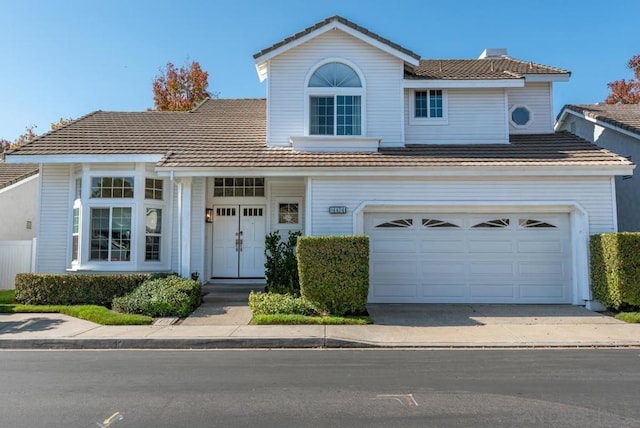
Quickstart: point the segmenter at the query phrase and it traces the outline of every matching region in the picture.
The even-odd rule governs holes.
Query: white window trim
[[[422,126],[429,125],[448,125],[448,92],[446,89],[438,88],[422,88],[418,89],[413,89],[409,90],[409,125],[418,125]],[[418,91],[422,92],[432,90],[442,90],[443,112],[443,117],[434,118],[416,117],[415,112],[415,93]]]
[[[532,108],[525,104],[515,104],[509,109],[508,118],[509,122],[512,127],[518,129],[526,129],[530,127],[534,121],[534,113]],[[513,112],[519,108],[524,108],[528,110],[529,114],[529,120],[526,124],[522,125],[518,124],[513,121],[512,116]]]
[[[79,248],[80,256],[78,262],[72,262],[70,249],[68,253],[68,270],[75,271],[115,272],[126,271],[163,271],[169,269],[171,257],[170,250],[172,235],[169,215],[171,208],[172,194],[170,181],[165,177],[158,176],[146,170],[143,164],[138,164],[134,170],[94,170],[84,169],[82,176],[82,197],[72,201],[69,213],[69,246],[72,242],[72,224],[73,208],[80,208]],[[115,208],[131,208],[132,213],[131,226],[131,248],[129,261],[112,261],[90,260],[91,216],[91,208]],[[116,177],[119,176],[134,177],[134,198],[91,198],[91,179],[95,177]],[[163,210],[160,260],[145,261],[146,237],[146,208],[158,208]],[[159,179],[163,181],[163,200],[145,199],[145,178]],[[71,186],[75,185],[75,179],[81,177],[77,175],[72,177]]]
[[[302,230],[304,213],[302,212],[303,210],[302,198],[279,198],[275,200],[275,222],[277,229],[284,230]],[[279,208],[280,204],[298,204],[298,223],[294,224],[288,223],[279,223]]]
[[[366,105],[366,83],[363,75],[359,68],[352,62],[342,58],[333,57],[325,59],[315,64],[309,71],[304,81],[304,99],[303,103],[304,107],[303,111],[304,117],[304,136],[319,137],[332,137],[359,138],[367,136]],[[345,95],[360,96],[361,104],[361,134],[357,135],[336,135],[337,124],[337,120],[334,120],[334,131],[333,135],[320,135],[310,134],[310,98],[313,96],[331,96],[332,94],[335,100],[336,95]],[[309,87],[309,82],[315,71],[324,65],[333,62],[342,63],[353,69],[360,79],[361,87],[334,88],[332,87]],[[335,106],[338,104],[334,103],[334,119],[336,114]]]

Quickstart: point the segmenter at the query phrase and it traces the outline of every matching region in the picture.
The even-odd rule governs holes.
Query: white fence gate
[[[10,289],[14,288],[14,281],[16,273],[32,272],[35,264],[34,262],[36,239],[23,241],[0,241],[0,289]]]

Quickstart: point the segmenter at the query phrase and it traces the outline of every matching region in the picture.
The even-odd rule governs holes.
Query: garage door
[[[571,303],[571,277],[572,269],[569,218],[568,214],[549,215],[531,214],[372,214],[365,215],[365,231],[370,236],[371,248],[369,301],[373,303]]]

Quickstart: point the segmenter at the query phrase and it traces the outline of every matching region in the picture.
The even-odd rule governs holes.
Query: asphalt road
[[[351,350],[139,351],[0,351],[0,427],[188,427],[539,427],[640,427],[640,349],[582,350]]]

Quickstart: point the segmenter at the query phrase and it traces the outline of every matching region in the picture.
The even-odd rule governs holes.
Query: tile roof
[[[34,164],[9,164],[3,161],[0,161],[0,189],[7,187],[38,173],[38,165]]]
[[[337,15],[327,18],[295,34],[280,41],[269,47],[264,49],[252,56],[256,59],[273,51],[287,44],[303,37],[335,21],[336,21],[359,32],[380,42],[387,45],[392,48],[418,60],[421,59],[419,55],[383,37],[340,16]]]
[[[317,153],[295,152],[289,147],[266,147],[266,103],[264,99],[216,99],[206,101],[191,112],[144,112],[136,113],[94,112],[62,128],[39,137],[32,142],[11,152],[8,156],[75,154],[155,154],[164,155],[157,167],[180,168],[299,168],[404,167],[517,166],[521,165],[544,166],[570,165],[581,166],[614,165],[630,165],[629,161],[566,132],[540,135],[511,135],[511,144],[412,145],[406,148],[385,148],[376,153]]]
[[[542,65],[507,57],[503,58],[463,59],[435,59],[421,60],[419,66],[414,69],[405,71],[405,79],[449,79],[453,80],[466,79],[515,79],[522,78],[524,74],[569,74],[569,71],[558,68]]]
[[[588,117],[607,123],[636,134],[640,135],[640,105],[634,104],[595,104],[593,105],[565,105],[563,109],[568,109],[583,114]]]

